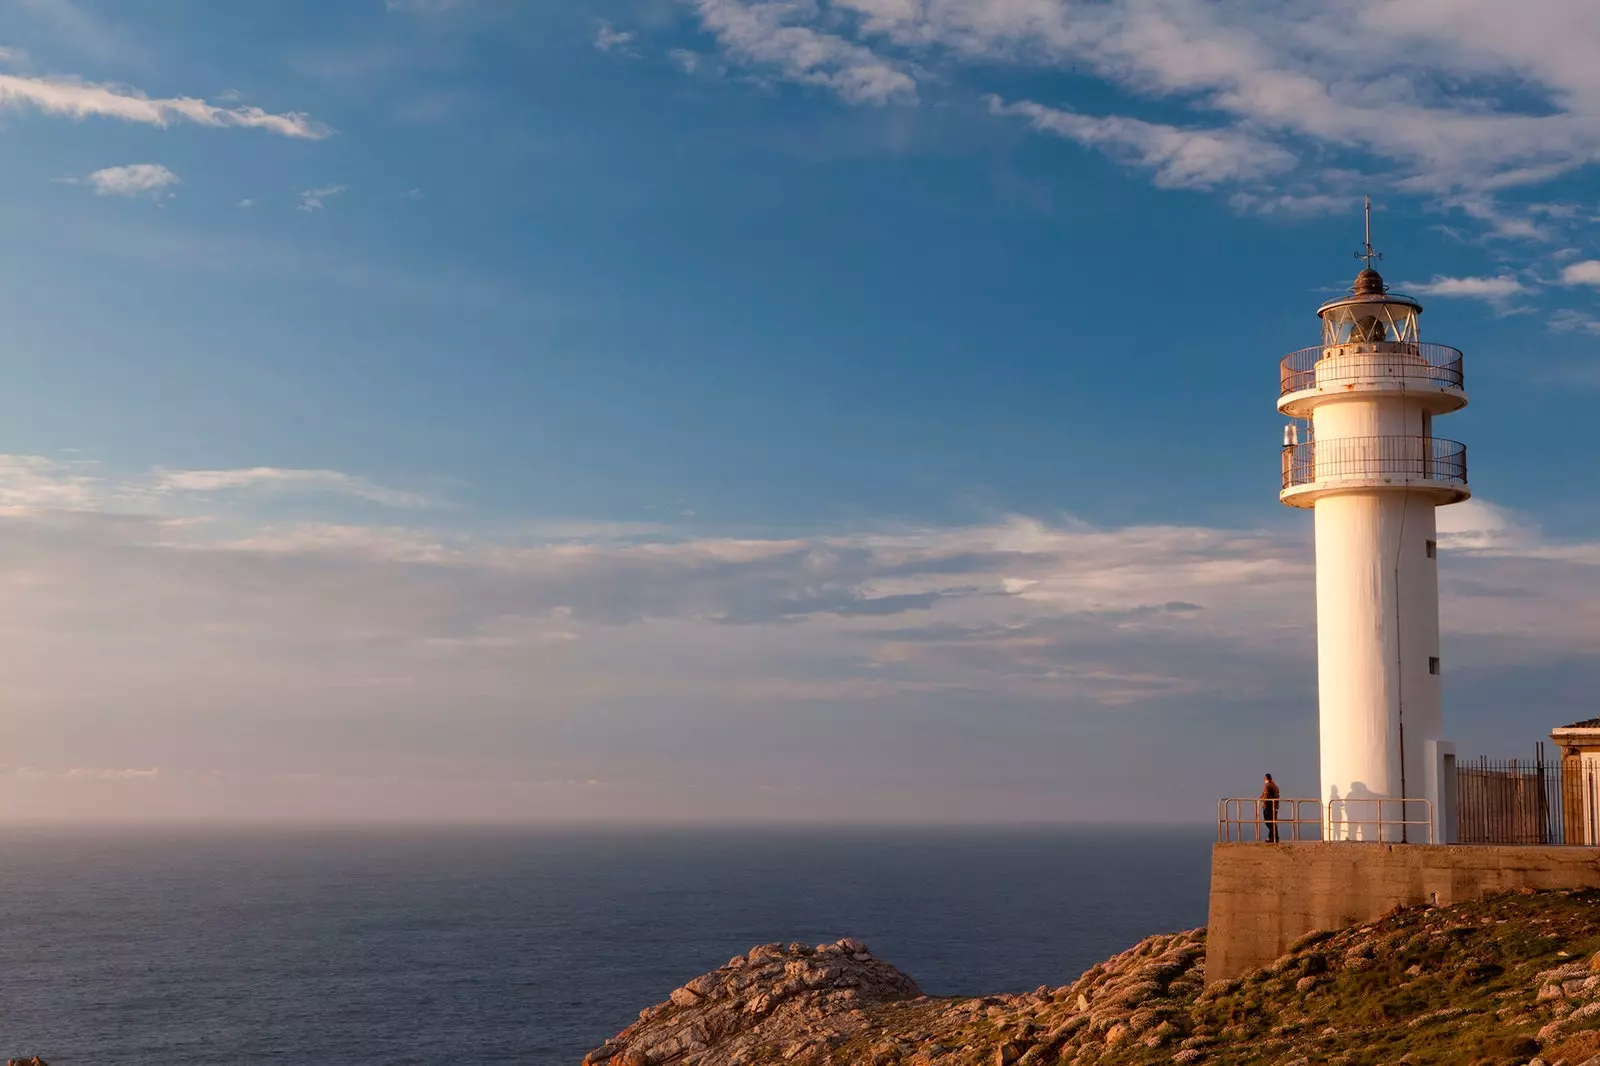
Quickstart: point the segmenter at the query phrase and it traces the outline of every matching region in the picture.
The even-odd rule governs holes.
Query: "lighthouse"
[[[1469,498],[1465,445],[1435,435],[1435,419],[1466,406],[1461,351],[1419,339],[1420,303],[1390,290],[1372,264],[1382,256],[1372,249],[1370,199],[1366,206],[1365,262],[1348,294],[1320,306],[1321,342],[1282,359],[1278,410],[1291,419],[1283,434],[1281,503],[1314,511],[1321,793],[1326,838],[1444,843],[1453,824],[1454,751],[1443,734],[1435,508]]]

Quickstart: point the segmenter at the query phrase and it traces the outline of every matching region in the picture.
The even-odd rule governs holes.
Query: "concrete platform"
[[[1218,843],[1213,850],[1206,965],[1207,980],[1227,979],[1274,961],[1297,938],[1314,930],[1333,930],[1378,919],[1397,905],[1449,904],[1496,892],[1523,889],[1600,888],[1600,848],[1491,845],[1430,845],[1336,842],[1275,843]]]

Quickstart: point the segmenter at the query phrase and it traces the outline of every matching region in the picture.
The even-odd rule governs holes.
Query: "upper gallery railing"
[[[1413,382],[1419,379],[1435,387],[1461,389],[1464,385],[1461,351],[1445,345],[1425,342],[1356,342],[1341,345],[1309,347],[1289,354],[1280,361],[1281,396],[1322,385],[1343,385],[1358,382],[1381,382],[1387,380]]]

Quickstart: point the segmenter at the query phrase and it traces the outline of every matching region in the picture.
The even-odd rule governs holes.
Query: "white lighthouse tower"
[[[1446,843],[1453,823],[1454,750],[1443,740],[1435,508],[1468,499],[1465,445],[1434,436],[1434,418],[1466,406],[1461,351],[1419,340],[1417,301],[1389,290],[1374,268],[1368,200],[1365,262],[1349,294],[1321,305],[1322,343],[1283,358],[1278,410],[1294,419],[1285,429],[1280,500],[1289,506],[1313,509],[1315,522],[1321,786],[1326,833],[1333,838]]]

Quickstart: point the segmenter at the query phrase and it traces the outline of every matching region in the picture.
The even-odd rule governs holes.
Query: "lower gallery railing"
[[[1295,797],[1266,800],[1259,798],[1226,797],[1218,802],[1218,842],[1329,841],[1433,843],[1433,805],[1429,800],[1418,798],[1348,798],[1324,807],[1320,799]]]
[[[1373,479],[1434,482],[1444,485],[1463,485],[1467,482],[1466,446],[1458,442],[1429,436],[1369,436],[1304,441],[1284,447],[1281,460],[1283,489],[1324,481]]]

